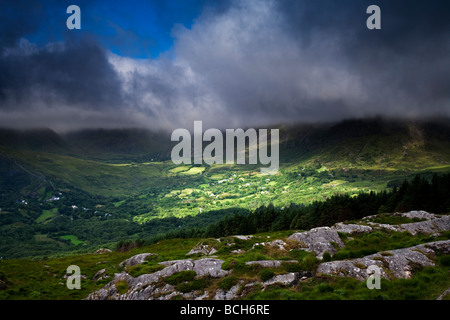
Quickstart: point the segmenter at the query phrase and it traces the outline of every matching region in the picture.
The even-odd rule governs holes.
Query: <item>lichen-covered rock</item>
[[[363,233],[369,233],[373,231],[373,230],[370,226],[355,224],[345,224],[341,222],[336,224],[331,228],[333,228],[339,232],[352,235]]]
[[[283,251],[287,249],[285,248],[287,244],[282,240],[278,239],[268,243],[269,246],[275,247],[279,249],[279,250],[283,250]]]
[[[92,254],[101,254],[109,253],[113,252],[109,249],[105,248],[101,248],[97,250]]]
[[[445,299],[447,295],[450,295],[450,288],[446,289],[436,300],[441,300]]]
[[[434,219],[438,217],[437,215],[420,210],[421,211],[412,211],[404,213],[397,213],[394,215],[398,215],[411,219],[423,219],[430,220]]]
[[[298,282],[299,278],[299,273],[289,273],[285,274],[277,275],[266,281],[261,284],[265,287],[276,283],[277,283],[289,286],[294,285]]]
[[[328,252],[332,255],[337,252],[336,246],[340,248],[344,247],[344,243],[340,238],[336,230],[336,229],[328,227],[318,227],[305,232],[297,233],[292,234],[288,239],[296,241],[300,244],[300,249],[316,253],[315,254],[318,259],[322,259],[324,253]]]
[[[234,237],[241,240],[248,240],[254,237],[251,235],[235,235],[232,237]]]
[[[109,277],[106,273],[106,269],[102,269],[100,270],[93,276],[92,280],[97,281],[104,279],[108,277]]]
[[[156,254],[152,253],[143,253],[131,257],[120,263],[119,266],[133,266],[141,264],[145,261],[147,257],[152,256],[156,256]]]
[[[170,276],[181,271],[191,270],[196,272],[197,277],[208,276],[217,278],[227,275],[228,271],[220,269],[224,260],[208,258],[206,259],[194,260],[190,259],[182,260],[176,260],[161,262],[160,264],[167,266],[164,269],[150,274],[144,274],[135,278],[124,272],[115,274],[113,280],[101,289],[90,294],[86,299],[90,300],[119,299],[132,300],[146,300],[153,297],[157,288],[154,284],[158,282],[162,278]],[[119,294],[116,287],[116,283],[126,283],[128,288],[127,293]],[[171,287],[166,287],[166,291]]]
[[[432,234],[445,231],[450,231],[450,218],[449,214],[444,216],[437,216],[433,219],[423,221],[396,225],[384,224],[380,224],[372,222],[366,222],[375,228],[380,229],[385,229],[399,232],[403,232],[407,231],[413,235],[417,235],[418,233],[427,234]]]
[[[450,216],[446,215],[448,216],[444,216],[430,220],[412,223],[402,224],[399,226],[401,231],[407,231],[414,235],[419,233],[428,234],[432,234],[437,232],[450,231]]]
[[[226,291],[222,289],[218,289],[214,297],[214,300],[229,300],[236,299],[239,288],[241,282],[233,286],[227,291]]]
[[[381,274],[382,277],[387,278],[386,274],[382,268],[384,262],[377,260],[371,259],[367,257],[355,259],[350,260],[336,261],[327,262],[320,264],[317,270],[317,273],[329,274],[330,275],[346,277],[352,277],[360,281],[364,280],[368,277],[367,268],[372,265],[374,265],[380,268]]]
[[[194,248],[189,251],[186,255],[200,254],[207,255],[211,255],[217,252],[216,248],[212,247],[211,245],[199,243]]]
[[[408,248],[399,249],[382,252],[366,256],[366,257],[349,260],[339,261],[334,261],[322,263],[318,266],[317,272],[327,274],[339,276],[346,276],[355,278],[359,280],[364,280],[368,278],[367,268],[372,265],[380,267],[380,276],[388,279],[397,278],[402,278],[406,279],[411,277],[415,266],[421,266],[423,267],[434,266],[434,262],[430,257],[435,256],[436,252],[447,254],[450,252],[450,240],[444,240],[415,246]]]
[[[258,261],[251,261],[244,263],[247,265],[254,265],[256,264],[262,266],[260,267],[269,268],[275,268],[280,267],[283,262],[288,263],[296,263],[299,261],[295,260],[262,260]]]

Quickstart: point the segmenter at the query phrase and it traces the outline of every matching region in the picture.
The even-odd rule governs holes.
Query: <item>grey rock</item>
[[[240,283],[237,284],[230,288],[230,290],[226,291],[222,289],[217,290],[217,291],[214,297],[214,300],[230,300],[235,299],[237,298],[237,294],[239,289]]]
[[[167,266],[164,269],[150,274],[144,274],[135,278],[124,272],[115,274],[113,280],[101,289],[90,294],[87,298],[89,300],[120,299],[135,300],[146,300],[152,298],[155,294],[155,290],[157,289],[154,284],[158,282],[162,278],[170,276],[181,271],[191,270],[196,272],[197,277],[207,276],[214,277],[222,277],[228,274],[228,271],[221,269],[222,263],[225,261],[211,258],[205,258],[207,259],[194,260],[190,259],[182,260],[177,260],[161,262],[160,264]],[[118,294],[115,284],[120,281],[125,281],[129,287],[128,292],[122,295]],[[170,287],[166,287],[166,291],[170,289]]]
[[[143,253],[130,257],[132,258],[127,259],[119,264],[119,266],[133,266],[138,265],[143,263],[148,256],[157,256],[156,254],[152,253]]]
[[[446,289],[436,300],[442,300],[448,295],[450,295],[450,288]]]
[[[97,281],[101,280],[109,276],[106,273],[105,275],[106,269],[102,269],[100,270],[93,276],[92,280]]]
[[[293,260],[262,260],[258,261],[251,261],[244,263],[247,265],[254,265],[256,264],[266,268],[276,268],[281,266],[282,262],[289,263],[296,263],[299,261]]]
[[[413,223],[402,224],[399,226],[401,231],[407,231],[414,235],[419,233],[428,234],[432,234],[437,232],[450,231],[450,216],[445,216],[429,220]]]
[[[217,252],[217,250],[213,247],[207,244],[203,244],[202,243],[198,244],[185,255],[201,254],[206,255],[211,255]]]
[[[333,244],[333,242],[340,248],[344,247],[344,243],[340,238],[336,230],[336,229],[328,227],[318,227],[305,232],[297,233],[292,234],[288,239],[296,241],[300,244],[300,249],[316,253],[315,254],[318,259],[322,259],[324,253],[328,252],[332,255],[338,251]]]
[[[98,249],[98,250],[93,253],[95,254],[103,254],[113,252],[109,249],[105,248],[102,248]]]
[[[394,215],[399,215],[407,218],[412,219],[416,218],[430,220],[434,219],[438,217],[437,215],[420,210],[421,211],[412,211],[405,213],[397,213]]]
[[[226,276],[229,272],[225,270],[221,269],[221,267],[224,261],[222,260],[215,259],[211,258],[207,258],[205,259],[195,260],[194,262],[194,266],[193,270],[196,272],[199,277],[207,275],[215,278],[222,277]]]
[[[76,275],[74,274],[66,274],[62,277],[65,279],[66,279],[72,276],[72,277],[76,277]],[[87,278],[86,276],[81,274],[80,276],[79,274],[79,278],[82,279],[87,279]]]
[[[418,233],[427,234],[432,234],[436,233],[450,230],[450,215],[444,215],[446,216],[437,217],[433,219],[418,222],[402,224],[398,225],[380,224],[372,222],[366,222],[375,228],[380,229],[385,229],[394,231],[401,232],[407,231],[413,235],[417,235]]]
[[[380,268],[381,274],[385,279],[387,276],[383,269],[382,270],[383,265],[382,261],[372,259],[365,257],[361,258],[350,260],[337,261],[327,262],[320,264],[317,270],[317,273],[329,274],[330,275],[346,277],[352,277],[360,281],[365,280],[368,276],[367,272],[367,268],[372,265],[378,266]]]
[[[268,243],[268,245],[275,247],[276,247],[280,250],[286,250],[285,246],[288,244],[282,240],[278,239]]]
[[[447,254],[450,250],[450,240],[444,240],[415,246],[408,248],[399,249],[382,252],[351,260],[335,261],[321,263],[318,267],[317,272],[331,275],[352,277],[362,281],[368,278],[367,268],[372,265],[380,267],[380,276],[387,279],[398,278],[402,278],[406,279],[411,277],[414,265],[419,265],[423,267],[434,266],[434,262],[430,257],[435,256],[436,252]]]
[[[251,235],[235,235],[232,237],[234,237],[241,240],[248,240],[254,237]]]
[[[289,286],[293,285],[297,283],[299,279],[299,273],[286,273],[288,274],[277,275],[266,281],[261,284],[265,287],[273,284],[278,283]]]
[[[283,240],[279,239],[278,239],[271,242],[265,242],[257,243],[253,244],[252,249],[253,249],[257,246],[271,246],[276,247],[281,250],[286,250],[285,246],[288,245]]]
[[[373,229],[369,226],[354,224],[345,224],[341,222],[334,225],[332,228],[339,232],[352,235],[363,233],[369,233],[373,231]]]

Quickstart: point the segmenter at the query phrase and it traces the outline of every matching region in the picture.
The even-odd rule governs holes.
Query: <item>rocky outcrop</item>
[[[397,215],[405,217],[411,219],[421,219],[430,220],[434,219],[438,217],[437,215],[420,210],[421,211],[412,211],[405,213],[396,213],[393,215]]]
[[[286,246],[287,246],[286,242],[285,242],[282,240],[278,239],[268,243],[269,246],[275,247],[279,249],[280,250],[284,250],[282,251],[286,250]]]
[[[128,300],[146,300],[154,298],[162,294],[164,295],[174,290],[173,287],[167,286],[163,289],[157,286],[159,280],[179,272],[188,270],[196,272],[197,277],[208,276],[215,278],[222,277],[229,273],[221,268],[223,260],[208,258],[206,259],[194,260],[190,259],[182,260],[177,260],[161,262],[161,264],[166,266],[164,269],[150,274],[144,274],[135,278],[124,272],[115,274],[113,280],[101,289],[90,294],[87,298],[89,300],[103,300],[107,299]],[[126,284],[127,289],[125,293],[119,293],[116,284]]]
[[[399,226],[401,231],[407,231],[414,235],[420,233],[427,234],[431,234],[450,230],[450,216],[444,216],[434,219],[425,221],[413,223],[403,224]]]
[[[289,273],[278,275],[277,275],[266,281],[262,283],[263,287],[266,287],[277,283],[288,286],[294,285],[299,281],[300,277],[300,273],[296,272],[298,273]]]
[[[92,280],[97,281],[99,281],[108,277],[110,276],[107,274],[106,273],[106,269],[102,269],[100,270],[93,276]]]
[[[352,235],[364,233],[369,233],[373,231],[372,227],[363,225],[355,224],[345,224],[341,222],[336,224],[332,227],[332,228],[339,232],[346,234]]]
[[[431,257],[435,256],[437,252],[448,254],[450,251],[450,240],[444,240],[415,246],[408,248],[399,249],[381,252],[364,257],[350,260],[325,262],[319,265],[317,272],[332,275],[339,276],[352,277],[361,281],[367,279],[368,275],[367,268],[373,265],[379,267],[381,277],[388,279],[398,278],[402,278],[406,279],[412,276],[414,267],[419,266],[423,267],[434,266],[434,263]]]
[[[253,238],[253,236],[251,235],[235,235],[232,237],[234,237],[241,240],[249,240]]]
[[[336,229],[328,227],[318,227],[305,232],[297,233],[292,234],[288,239],[295,241],[299,244],[299,249],[301,249],[315,253],[318,259],[322,259],[324,253],[328,252],[332,255],[338,251],[336,247],[340,248],[344,247],[344,243],[340,238],[336,230]]]
[[[101,248],[99,249],[92,254],[101,254],[109,253],[113,252],[109,249],[105,248]]]
[[[446,289],[436,300],[441,300],[445,299],[447,295],[450,295],[450,288]]]
[[[150,256],[157,256],[156,254],[152,253],[144,253],[140,254],[133,256],[130,258],[120,263],[119,266],[133,266],[141,264]]]
[[[213,247],[211,245],[199,243],[185,255],[189,255],[198,254],[207,255],[211,255],[217,252],[217,250]]]
[[[251,261],[244,263],[247,265],[260,265],[261,267],[268,268],[276,268],[280,267],[283,262],[286,263],[296,263],[299,261],[295,260],[262,260],[258,261]]]
[[[160,271],[165,277],[168,272],[167,276],[180,271],[188,270],[192,270],[196,272],[197,276],[201,277],[206,275],[211,277],[216,278],[222,277],[228,274],[228,271],[221,269],[222,263],[225,261],[212,258],[207,258],[203,259],[195,260],[190,259],[184,260],[176,260],[163,262],[159,263],[168,266],[168,267]]]
[[[237,298],[238,296],[239,287],[242,282],[239,282],[239,283],[233,286],[227,291],[223,290],[224,289],[219,289],[216,293],[214,297],[214,300],[231,300]]]
[[[384,224],[380,224],[372,222],[366,222],[375,228],[385,229],[399,232],[403,232],[407,231],[413,235],[416,235],[420,233],[425,234],[432,234],[441,232],[446,231],[450,231],[450,215],[444,216],[436,216],[436,218],[423,221],[419,222],[409,223],[397,225]]]
[[[160,262],[164,269],[155,272],[134,277],[126,272],[116,273],[111,281],[101,289],[90,294],[87,299],[99,299],[168,300],[177,296],[190,300],[214,299],[219,300],[241,299],[254,290],[265,290],[268,286],[277,284],[291,286],[316,274],[326,274],[335,276],[350,277],[363,281],[369,277],[368,270],[374,266],[378,267],[381,277],[388,279],[400,278],[409,279],[418,267],[434,266],[434,258],[437,253],[444,254],[450,254],[450,240],[444,240],[418,245],[413,247],[386,251],[351,260],[333,261],[322,263],[314,271],[308,272],[304,271],[279,274],[264,282],[258,281],[248,283],[242,279],[228,290],[218,289],[210,289],[216,286],[210,286],[204,290],[195,290],[188,292],[179,292],[176,287],[165,282],[164,278],[183,271],[194,271],[197,277],[222,278],[230,273],[221,268],[224,261],[211,257],[197,260],[193,259],[185,259]],[[368,233],[381,229],[387,229],[401,232],[406,231],[414,235],[421,233],[432,234],[450,230],[450,216],[435,215],[424,211],[412,211],[407,213],[398,213],[394,214],[410,219],[422,219],[423,221],[396,225],[382,224],[371,222],[369,217],[352,224],[338,223],[331,227],[322,227],[311,229],[310,231],[294,233],[286,239],[262,240],[267,242],[254,243],[252,250],[257,246],[269,246],[281,250],[299,249],[313,252],[317,258],[322,259],[325,252],[335,254],[339,249],[345,247],[340,235],[347,241],[354,238],[342,235],[356,236],[363,233]],[[255,265],[261,268],[280,268],[283,263],[297,263],[297,260],[263,260],[261,261],[247,261],[245,265]],[[197,254],[210,255],[217,252],[212,244],[213,240],[209,239],[196,245],[187,255]],[[134,256],[122,262],[119,266],[134,266],[144,263],[152,253],[143,253]],[[240,254],[244,252],[239,246],[239,241],[226,238],[223,245],[232,247],[230,252],[234,254]],[[108,276],[104,268],[96,273],[92,280],[97,281]],[[266,250],[270,256],[277,257],[282,252],[271,250]],[[250,240],[253,236],[238,236],[233,237],[242,240]]]

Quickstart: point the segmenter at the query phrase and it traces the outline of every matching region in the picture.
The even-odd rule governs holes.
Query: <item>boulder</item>
[[[259,261],[251,261],[244,263],[247,265],[254,265],[256,264],[261,266],[265,268],[276,268],[281,266],[282,262],[289,263],[296,263],[299,261],[295,260],[261,260]]]
[[[410,219],[414,219],[414,218],[430,220],[434,219],[438,217],[437,215],[420,210],[421,211],[412,211],[405,213],[397,213],[394,215],[399,215]]]
[[[224,261],[219,259],[205,258],[207,259],[194,260],[190,259],[182,260],[176,260],[161,262],[160,264],[167,266],[164,269],[150,274],[144,274],[135,278],[124,272],[115,274],[113,280],[101,289],[90,294],[87,298],[89,300],[97,300],[112,299],[117,300],[121,299],[128,300],[147,300],[153,297],[157,288],[156,283],[161,279],[182,271],[190,270],[195,271],[198,277],[206,276],[215,277],[222,277],[228,274],[228,271],[220,269]],[[129,288],[127,292],[121,295],[118,293],[115,284],[119,282],[126,282]],[[171,287],[166,287],[164,294],[170,294],[166,291]],[[160,290],[158,294],[161,294]]]
[[[336,230],[336,229],[328,227],[318,227],[305,232],[297,233],[292,234],[288,239],[298,242],[300,245],[300,249],[316,253],[315,254],[318,259],[322,259],[324,253],[328,252],[332,255],[337,252],[336,246],[340,248],[344,247],[344,243],[340,238]]]
[[[446,289],[436,300],[441,300],[445,299],[447,295],[450,295],[450,288]]]
[[[299,273],[286,273],[288,274],[277,275],[266,281],[261,284],[265,287],[276,283],[277,283],[288,286],[294,285],[298,282],[299,278]]]
[[[109,277],[106,273],[106,269],[102,269],[100,270],[93,276],[92,280],[97,281],[101,280],[107,277]]]
[[[127,259],[119,264],[119,266],[133,266],[141,264],[145,261],[147,257],[152,256],[157,256],[156,254],[152,253],[143,253],[130,257],[132,258]]]
[[[373,231],[373,230],[370,226],[355,224],[345,224],[341,222],[336,224],[332,227],[332,228],[339,232],[352,235],[363,233],[369,233]]]
[[[198,244],[185,255],[201,254],[206,255],[211,255],[217,252],[217,250],[213,247],[207,244],[203,244],[202,243]]]
[[[98,250],[93,253],[95,254],[103,254],[113,252],[109,249],[105,248],[102,248],[98,249]]]
[[[398,225],[382,224],[371,222],[366,222],[375,228],[381,229],[385,229],[399,232],[403,232],[407,231],[413,235],[417,235],[418,233],[427,234],[432,234],[436,233],[450,230],[450,215],[443,216],[436,216],[436,218],[418,222],[402,224]]]
[[[434,219],[413,223],[402,224],[399,226],[401,231],[407,231],[414,235],[419,233],[428,234],[432,234],[437,232],[450,231],[450,215],[439,217]]]
[[[214,300],[230,300],[235,299],[237,298],[237,294],[239,289],[240,283],[238,283],[232,287],[227,291],[226,291],[222,289],[218,289],[214,297]]]
[[[380,276],[387,279],[400,278],[407,279],[412,276],[414,267],[418,266],[425,267],[436,265],[430,257],[435,256],[437,252],[447,255],[450,251],[450,240],[443,240],[415,246],[412,247],[381,252],[364,257],[350,260],[336,261],[321,263],[318,267],[317,272],[331,275],[351,277],[362,281],[368,278],[367,268],[372,265],[380,267]]]
[[[234,237],[241,240],[248,240],[254,237],[251,235],[235,235],[232,237]]]

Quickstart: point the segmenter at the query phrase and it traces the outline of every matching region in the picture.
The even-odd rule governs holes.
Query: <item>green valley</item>
[[[101,130],[59,135],[49,130],[33,131],[3,131],[0,150],[1,171],[0,226],[0,257],[9,258],[54,256],[74,252],[89,252],[101,246],[114,247],[117,242],[158,237],[175,230],[205,227],[235,213],[250,212],[269,205],[283,209],[295,204],[305,205],[326,200],[336,195],[356,196],[362,192],[378,192],[400,186],[404,179],[411,180],[417,174],[429,179],[435,173],[450,172],[450,126],[444,121],[418,123],[377,119],[346,121],[334,124],[314,125],[285,125],[280,128],[280,171],[275,175],[260,175],[259,165],[174,165],[168,157],[172,145],[168,136],[139,130]]]

